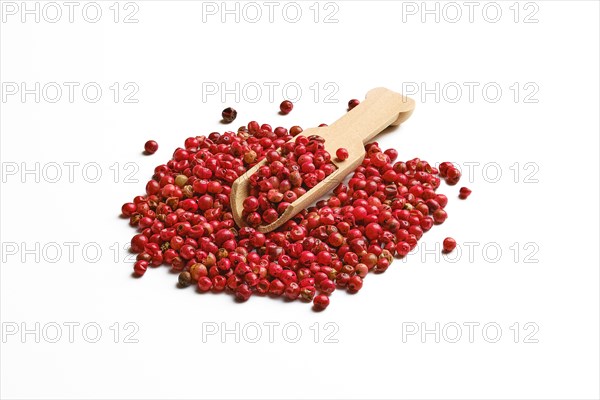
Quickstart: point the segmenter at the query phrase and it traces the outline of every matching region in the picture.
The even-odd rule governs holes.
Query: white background
[[[6,13],[4,1],[1,31],[1,150],[2,166],[1,215],[1,397],[8,398],[599,398],[598,137],[599,3],[543,1],[513,5],[512,1],[477,5],[470,23],[467,5],[438,3],[439,16],[422,14],[422,3],[340,1],[321,5],[317,24],[311,2],[299,2],[303,14],[296,24],[283,19],[281,2],[269,23],[267,6],[259,2],[263,19],[253,24],[254,12],[239,2],[240,20],[204,14],[202,2],[137,1],[136,23],[123,23],[123,18],[136,8],[120,3],[119,23],[113,22],[112,2],[99,2],[103,13],[99,23],[86,22],[79,5],[70,24],[66,5],[58,23]],[[416,112],[401,128],[378,137],[384,147],[397,147],[402,160],[418,157],[432,162],[480,163],[456,186],[439,188],[450,197],[448,222],[428,232],[419,244],[428,248],[393,264],[384,275],[369,275],[358,295],[336,291],[326,312],[314,313],[309,304],[256,297],[237,305],[231,296],[204,294],[176,287],[177,276],[164,267],[150,270],[142,279],[134,280],[124,246],[135,232],[119,215],[121,204],[142,193],[155,165],[165,162],[186,137],[228,129],[219,123],[221,109],[234,105],[240,113],[231,130],[254,119],[276,125],[309,127],[334,120],[345,113],[345,103],[377,86],[409,92],[417,102]],[[72,104],[65,86],[61,100],[50,104],[48,92],[36,103],[33,95],[6,95],[6,84],[79,82]],[[285,84],[300,86],[303,94],[288,117],[276,114]],[[436,248],[446,235],[456,238],[463,250],[455,263],[441,256]],[[207,94],[202,88],[223,82],[232,90],[239,83],[238,99]],[[233,329],[239,322],[241,337],[203,336],[208,326],[223,327]],[[81,86],[95,81],[104,91],[95,104],[82,98]],[[81,330],[85,323],[97,323],[103,333],[98,343],[88,343]],[[429,330],[440,324],[439,344],[433,334],[404,336],[408,329],[425,323]],[[152,157],[140,154],[145,140],[157,139],[161,149]],[[126,82],[137,84],[136,103],[124,103]],[[293,344],[294,328],[285,337],[281,327],[292,322],[302,329],[302,337]],[[126,322],[137,324],[136,343],[125,343]],[[93,184],[94,168],[81,172],[85,163],[98,163],[103,176]],[[458,187],[465,185],[474,190],[468,201],[457,200]],[[495,344],[493,327],[484,335],[481,328],[488,323],[503,329]],[[51,344],[54,322],[63,327],[61,340]],[[33,329],[40,323],[40,343],[32,333],[21,337],[21,328]],[[249,343],[255,332],[249,322],[263,327],[259,343]],[[70,344],[66,323],[80,323]],[[117,81],[121,88],[117,104],[109,87]],[[71,183],[65,161],[78,163]],[[56,172],[53,162],[62,165],[60,182],[50,183]],[[462,327],[462,338],[452,344],[455,323]],[[267,323],[279,323],[269,344]],[[471,344],[466,323],[478,323]],[[39,174],[20,175],[23,168],[34,169],[38,161]],[[334,343],[327,343],[324,336],[337,326]],[[265,81],[279,84],[270,99]],[[71,260],[65,242],[78,243]],[[325,23],[323,18],[334,10],[337,22]],[[251,89],[255,82],[264,90],[259,99]],[[452,24],[457,6],[463,18]],[[112,324],[120,323],[116,344]],[[318,321],[320,334],[315,343],[314,329]],[[475,88],[470,100],[466,81]],[[103,251],[95,263],[94,247]],[[497,6],[503,13],[493,24]],[[467,242],[475,243],[470,257]],[[456,102],[456,86],[463,90]]]

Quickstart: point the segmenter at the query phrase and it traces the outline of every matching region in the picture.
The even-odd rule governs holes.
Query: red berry
[[[338,160],[342,161],[346,160],[349,156],[348,150],[344,148],[338,148],[336,151],[336,156]]]
[[[142,234],[138,234],[133,237],[131,241],[131,248],[133,252],[138,253],[142,252],[144,249],[145,245],[149,243],[148,237]]]
[[[272,281],[271,282],[269,288],[269,294],[273,295],[274,296],[279,296],[283,293],[285,289],[285,285],[284,284],[281,280],[277,279],[276,279]]]
[[[351,99],[348,103],[348,110],[351,110],[360,104],[360,101],[356,99]]]
[[[436,194],[435,199],[440,206],[442,208],[443,208],[447,205],[448,201],[448,197],[443,194]]]
[[[281,113],[285,115],[289,114],[292,111],[293,107],[293,103],[287,99],[280,104],[280,109]]]
[[[212,288],[213,284],[211,280],[208,276],[203,276],[198,279],[198,289],[202,292],[206,292],[208,291]]]
[[[443,251],[447,253],[453,251],[456,247],[457,243],[456,243],[455,239],[451,238],[452,237],[448,237],[444,239],[443,244]]]
[[[410,245],[407,243],[403,241],[402,242],[398,242],[396,245],[396,251],[399,256],[403,257],[407,255],[410,251]]]
[[[440,208],[441,209],[437,209],[432,215],[433,219],[436,224],[441,224],[447,219],[447,215],[446,211]]]
[[[461,187],[459,193],[459,198],[462,199],[466,199],[472,192],[471,190],[465,187]]]
[[[135,204],[133,203],[124,203],[121,210],[123,215],[129,217],[138,210]]]
[[[319,284],[319,288],[322,293],[326,295],[331,295],[335,290],[336,286],[334,282],[330,279],[326,279],[322,280]]]
[[[251,289],[250,288],[247,284],[241,284],[236,288],[235,292],[235,296],[238,301],[242,302],[246,301],[251,297],[252,293]]]
[[[294,300],[298,298],[300,296],[301,288],[296,282],[290,282],[286,288],[284,293],[286,298],[290,300]]]
[[[374,223],[369,223],[365,228],[365,235],[368,239],[373,240],[377,239],[383,232],[383,230],[381,226],[377,223],[372,222]]]
[[[450,162],[444,162],[440,163],[438,168],[439,170],[439,175],[444,178],[446,177],[447,172],[449,168],[454,168],[453,164]]]
[[[147,154],[154,154],[158,149],[158,144],[157,142],[153,140],[150,140],[146,142],[144,147]]]
[[[449,167],[446,173],[446,183],[449,185],[453,185],[457,184],[460,179],[461,175],[460,171],[456,168],[452,167],[450,169]]]
[[[323,310],[328,307],[329,303],[330,303],[329,299],[326,295],[322,294],[318,294],[320,295],[315,296],[313,302],[315,310]]]
[[[237,111],[234,109],[230,107],[228,107],[222,111],[222,121],[225,123],[230,123],[236,119],[237,115]]]
[[[363,283],[362,279],[357,275],[353,275],[350,279],[347,285],[348,289],[349,292],[354,293],[358,292],[362,287]]]
[[[134,271],[135,275],[139,276],[143,276],[145,273],[149,264],[147,261],[141,260],[139,260],[135,262],[134,267]]]

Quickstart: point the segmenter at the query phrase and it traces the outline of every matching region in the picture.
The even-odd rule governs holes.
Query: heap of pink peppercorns
[[[446,220],[448,197],[437,192],[442,178],[451,186],[459,182],[460,172],[452,163],[444,162],[437,168],[417,158],[404,162],[396,161],[398,154],[394,149],[382,150],[376,142],[365,145],[366,156],[347,183],[338,185],[330,197],[303,211],[275,231],[264,234],[254,229],[257,225],[276,219],[290,203],[335,170],[321,138],[301,136],[302,128],[295,126],[289,130],[253,121],[237,130],[187,138],[183,147],[175,150],[170,161],[156,167],[152,179],[146,184],[146,193],[123,205],[122,212],[139,231],[131,240],[131,249],[138,254],[133,273],[141,277],[149,268],[166,264],[179,273],[179,287],[196,286],[200,292],[230,292],[240,301],[247,301],[253,294],[285,297],[289,300],[312,301],[317,311],[329,306],[329,297],[337,289],[357,293],[369,271],[383,273],[396,257],[404,257],[414,248],[425,232]],[[232,216],[229,198],[232,182],[266,156],[269,165],[257,173],[251,194],[243,204],[248,227],[236,227]],[[453,238],[445,238],[443,245],[444,252],[452,251],[457,245]],[[148,141],[145,147],[146,153],[153,154],[158,148],[156,141]],[[341,161],[349,157],[346,149],[338,149],[335,156]],[[294,105],[283,102],[280,108],[283,115],[289,113]],[[466,199],[472,191],[461,187],[459,198]],[[222,115],[235,118],[236,111],[230,108]],[[358,100],[350,100],[348,109],[358,106]]]

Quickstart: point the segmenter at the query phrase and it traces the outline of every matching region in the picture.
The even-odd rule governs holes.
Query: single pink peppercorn
[[[144,147],[145,149],[146,154],[154,154],[158,149],[158,144],[157,142],[153,140],[150,140],[146,142]]]
[[[459,198],[464,200],[464,199],[468,198],[472,191],[466,187],[461,187],[459,193]]]
[[[348,103],[348,110],[351,110],[360,104],[360,101],[357,99],[351,99]]]
[[[443,244],[443,251],[446,253],[448,253],[452,251],[456,248],[457,243],[456,243],[455,239],[451,238],[452,237],[448,237],[444,239]]]
[[[143,276],[145,273],[149,264],[147,261],[143,260],[137,260],[134,265],[134,274],[137,276]]]
[[[330,302],[329,297],[323,294],[318,294],[320,295],[315,296],[313,302],[315,310],[323,310],[328,307],[328,306]]]
[[[280,110],[283,115],[287,115],[288,114],[292,111],[293,107],[293,103],[287,99],[280,104]]]
[[[236,119],[237,115],[237,111],[234,109],[230,107],[228,107],[222,111],[222,121],[225,123],[230,123]]]
[[[452,186],[453,185],[457,184],[460,179],[461,175],[461,173],[457,168],[451,167],[447,170],[446,174],[446,178],[445,179],[447,184]]]
[[[348,150],[344,148],[338,148],[336,151],[336,156],[338,159],[338,160],[342,161],[346,160],[349,156]]]
[[[136,206],[134,203],[124,203],[122,207],[122,215],[128,217],[129,217],[137,211],[137,207]]]
[[[201,292],[205,292],[209,291],[212,287],[213,286],[213,282],[211,280],[208,276],[203,276],[198,279],[198,288]]]

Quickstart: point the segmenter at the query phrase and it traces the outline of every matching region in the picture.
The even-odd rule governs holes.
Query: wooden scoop
[[[415,102],[410,98],[384,88],[375,88],[368,92],[364,101],[332,124],[326,127],[310,128],[301,133],[305,136],[318,135],[325,139],[324,147],[331,155],[332,161],[338,169],[292,203],[277,220],[270,224],[257,227],[258,231],[265,233],[278,228],[302,210],[307,208],[344,180],[346,176],[362,163],[365,153],[364,145],[389,126],[396,126],[408,119],[414,110]],[[243,201],[248,197],[249,189],[249,177],[255,173],[267,160],[262,160],[235,181],[232,186],[230,197],[233,217],[239,227],[247,226],[242,216],[243,208]],[[335,153],[338,148],[346,148],[349,153],[349,158],[343,161],[336,160]]]

